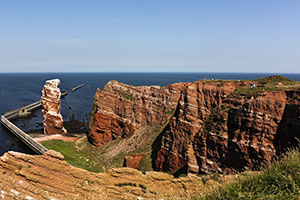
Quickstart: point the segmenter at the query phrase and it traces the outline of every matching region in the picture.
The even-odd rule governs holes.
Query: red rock
[[[53,151],[48,151],[41,155],[29,155],[21,153],[9,151],[0,157],[0,185],[1,199],[10,200],[14,200],[18,199],[27,200],[34,199],[39,200],[48,199],[67,200],[82,199],[108,200],[141,199],[174,199],[174,195],[180,199],[184,199],[188,198],[192,195],[197,195],[199,191],[210,190],[209,186],[203,185],[201,177],[190,177],[174,178],[171,174],[156,172],[147,172],[144,174],[140,171],[130,168],[113,168],[104,173],[96,173],[72,166],[64,160],[64,156],[57,152]]]
[[[125,156],[124,160],[123,167],[128,167],[136,169],[138,169],[141,161],[145,156],[146,155],[141,154],[139,155]]]
[[[63,126],[63,119],[61,113],[60,115],[61,103],[61,93],[59,88],[58,87],[60,83],[60,79],[52,79],[54,80],[50,80],[46,81],[43,89],[42,94],[41,100],[43,108],[42,112],[43,116],[44,133],[47,135],[59,134],[63,135],[68,134],[66,130]]]
[[[152,146],[152,163],[155,170],[173,172],[184,169],[192,173],[211,172],[231,173],[241,171],[246,168],[255,169],[268,163],[277,155],[290,145],[294,146],[299,142],[294,138],[299,138],[300,126],[300,90],[288,90],[265,92],[256,97],[250,98],[234,98],[229,95],[237,88],[249,85],[249,81],[198,81],[191,83],[177,83],[165,87],[155,86],[144,86],[136,87],[120,83],[116,81],[110,81],[104,88],[102,92],[98,90],[95,95],[95,102],[89,130],[90,140],[97,145],[101,145],[120,137],[129,137],[136,133],[143,136],[143,127],[159,125],[165,127],[159,134]]]
[[[110,81],[105,86],[103,90],[98,89],[94,97],[93,111],[91,116],[89,128],[89,140],[95,145],[100,146],[118,138],[122,138],[130,136],[135,132],[135,130],[147,125],[156,124],[162,124],[167,122],[172,114],[175,110],[181,89],[184,85],[184,83],[173,84],[165,87],[155,86],[136,87],[120,83],[116,81]]]
[[[95,119],[93,125],[93,134],[89,135],[92,140],[94,145],[98,145],[97,146],[105,144],[110,141],[114,140],[118,138],[122,138],[127,137],[133,134],[135,130],[136,129],[134,125],[128,123],[123,121],[101,113],[96,113],[95,115]]]

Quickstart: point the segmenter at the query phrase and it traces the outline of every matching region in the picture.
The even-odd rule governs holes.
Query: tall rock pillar
[[[44,135],[48,135],[59,134],[63,135],[67,134],[67,130],[63,127],[63,119],[61,113],[60,115],[61,103],[61,93],[59,88],[60,80],[58,79],[53,79],[51,80],[47,80],[42,91],[42,95],[41,100],[43,108],[42,112],[43,116]]]

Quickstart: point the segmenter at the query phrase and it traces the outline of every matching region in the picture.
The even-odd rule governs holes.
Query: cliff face
[[[170,116],[175,110],[180,93],[185,84],[182,83],[174,84],[164,87],[154,86],[136,87],[120,83],[116,81],[111,81],[106,84],[102,92],[98,89],[95,95],[93,109],[89,127],[89,137],[94,145],[100,146],[118,138],[124,138],[132,135],[138,129],[142,128],[143,126],[155,124],[163,124],[167,122]]]
[[[198,173],[216,172],[225,173],[229,173],[239,171],[246,169],[254,169],[269,163],[274,156],[283,152],[285,147],[294,146],[298,143],[297,138],[299,138],[300,114],[299,112],[300,102],[295,99],[299,99],[299,91],[281,91],[267,92],[255,99],[244,99],[228,98],[229,91],[225,92],[222,88],[229,88],[225,85],[218,87],[207,87],[200,83],[195,83],[188,87],[182,98],[178,106],[178,112],[174,116],[161,134],[160,147],[154,151],[154,169],[161,171],[174,171],[185,167],[189,172]]]
[[[250,93],[256,90],[250,90],[249,81],[199,81],[191,83],[182,83],[174,84],[164,87],[155,86],[135,87],[112,81],[106,85],[103,91],[96,93],[93,113],[90,125],[90,139],[95,144],[100,145],[115,139],[114,135],[121,137],[129,137],[135,133],[143,134],[141,130],[146,125],[154,126],[158,124],[164,127],[158,134],[152,144],[152,151],[151,155],[153,168],[159,171],[199,173],[204,172],[214,172],[229,173],[248,169],[254,169],[271,161],[274,156],[283,152],[286,147],[292,146],[298,143],[300,127],[300,89],[287,89],[282,88],[269,91],[263,91],[253,98],[237,98],[232,95],[237,89],[249,87]],[[102,124],[96,119],[103,115],[110,119],[109,123]],[[109,135],[109,140],[98,140],[101,134]],[[110,121],[121,121],[124,125],[118,126]]]
[[[61,93],[59,88],[60,80],[58,79],[52,79],[54,80],[50,80],[46,81],[44,87],[42,91],[42,95],[41,100],[43,108],[42,112],[43,116],[44,133],[47,135],[59,134],[63,135],[68,134],[66,130],[63,126],[63,119],[61,113],[60,115],[61,103]]]

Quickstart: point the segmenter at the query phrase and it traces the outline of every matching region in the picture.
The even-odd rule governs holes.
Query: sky
[[[25,0],[0,0],[0,72],[247,72],[300,73],[300,0],[294,0]]]

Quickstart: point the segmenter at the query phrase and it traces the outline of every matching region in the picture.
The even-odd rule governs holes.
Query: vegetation
[[[271,76],[265,77],[258,79],[253,80],[260,84],[269,85],[277,85],[279,82],[283,84],[288,84],[293,83],[293,81],[285,77],[279,75],[275,76]]]
[[[168,109],[170,110],[166,109],[168,110],[164,110],[164,113],[168,115],[173,115],[175,111],[175,109]]]
[[[299,150],[295,150],[290,152],[283,158],[279,161],[274,162],[269,168],[263,170],[259,173],[251,176],[247,176],[239,181],[222,187],[217,191],[211,194],[204,196],[194,197],[193,200],[235,200],[262,199],[260,200],[276,199],[280,200],[295,199],[299,199],[300,195],[300,154]]]
[[[100,172],[101,170],[101,166],[99,165],[99,161],[95,154],[96,154],[97,149],[87,142],[86,144],[87,146],[86,148],[82,149],[77,148],[77,146],[75,142],[67,142],[59,140],[53,140],[49,141],[46,141],[42,143],[46,148],[55,150],[63,154],[67,162],[74,166],[88,170],[94,172]]]
[[[203,132],[208,136],[210,132],[219,135],[221,131],[221,125],[224,121],[225,116],[228,111],[228,109],[230,108],[223,104],[219,105],[213,105],[210,111],[210,115],[205,119],[204,125]]]
[[[253,83],[257,86],[252,88],[248,85],[238,88],[231,93],[230,97],[240,98],[244,97],[245,98],[257,97],[262,93],[268,91],[276,91],[284,89],[300,88],[300,82],[296,82],[282,76],[268,76],[270,77],[266,77],[258,79],[253,80]]]
[[[152,164],[151,151],[147,153],[146,153],[144,158],[140,161],[139,170],[143,172],[149,171],[153,171]]]
[[[136,100],[135,97],[134,97],[130,94],[125,93],[121,93],[124,98],[130,101],[134,101],[133,102]]]
[[[219,182],[220,180],[221,175],[217,173],[212,173],[210,174],[201,174],[197,175],[200,176],[202,180],[202,181],[204,185],[207,181],[208,180],[212,179],[213,180]]]
[[[152,158],[151,160],[152,145],[155,139],[165,126],[165,124],[161,126],[146,127],[142,130],[142,134],[138,134],[127,138],[121,138],[117,139],[99,147],[94,146],[88,142],[87,137],[84,137],[79,140],[75,142],[68,142],[57,140],[46,141],[42,143],[46,148],[54,150],[60,152],[64,155],[66,161],[72,165],[81,168],[94,172],[104,172],[108,169],[115,167],[122,167],[124,160],[125,156],[129,155],[145,154],[145,157],[141,161],[139,168],[142,172],[148,171],[152,171]],[[122,149],[117,147],[122,146]]]

